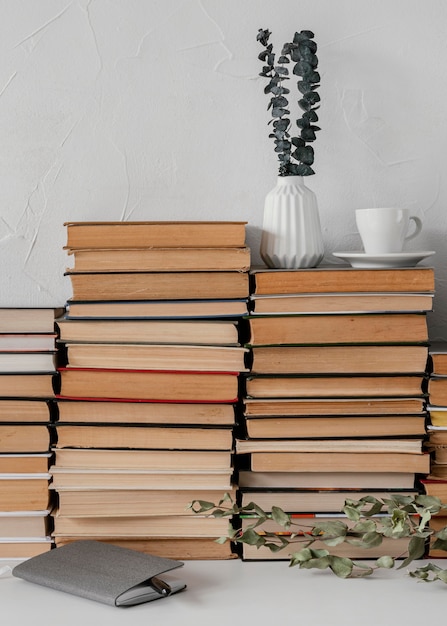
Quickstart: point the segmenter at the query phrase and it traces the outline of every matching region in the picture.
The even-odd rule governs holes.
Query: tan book
[[[49,403],[44,400],[26,400],[16,398],[12,399],[0,399],[0,422],[43,422],[49,422],[50,418],[50,410]]]
[[[447,519],[446,510],[444,510],[442,515],[433,516],[430,520],[429,525],[430,529],[434,530],[436,533],[442,530],[447,527]],[[430,545],[428,553],[428,558],[446,558],[446,551],[441,549],[435,549]],[[435,539],[436,538],[431,538],[431,544]]]
[[[59,399],[58,403],[59,423],[65,422],[80,423],[111,423],[144,424],[221,425],[233,425],[235,421],[235,413],[233,405],[216,403],[209,404],[205,403],[181,403],[100,401],[96,402],[77,400],[65,400]]]
[[[447,504],[447,479],[441,479],[437,480],[430,477],[422,481],[426,495],[437,497],[445,504]]]
[[[54,537],[73,536],[80,538],[86,535],[90,537],[120,537],[124,538],[157,536],[164,537],[201,537],[205,536],[217,538],[227,533],[229,525],[228,518],[216,518],[196,515],[168,516],[135,516],[131,515],[127,517],[79,517],[61,516],[56,514],[54,518]]]
[[[71,281],[74,299],[90,301],[99,300],[152,300],[193,299],[228,299],[247,298],[249,290],[248,283],[248,273],[240,272],[152,272],[90,273],[77,273],[70,271],[66,273]]]
[[[9,511],[11,512],[0,511],[0,538],[25,538],[38,537],[43,538],[49,535],[49,510],[35,511]]]
[[[285,399],[281,398],[271,399],[244,399],[244,413],[247,417],[254,416],[261,417],[278,416],[282,417],[289,416],[337,416],[386,415],[391,416],[411,414],[417,414],[426,417],[424,398],[366,398],[322,399]]]
[[[332,293],[298,294],[254,296],[250,296],[250,311],[252,315],[263,314],[316,314],[339,313],[351,314],[360,313],[423,312],[427,312],[433,309],[434,293],[366,293],[354,292],[345,294]]]
[[[134,370],[158,370],[232,372],[248,371],[245,360],[248,349],[240,347],[202,345],[140,344],[72,343],[68,343],[66,347],[68,367],[87,368],[116,368]]]
[[[53,372],[55,369],[55,350],[48,352],[0,352],[0,373],[26,373]]]
[[[48,508],[49,504],[49,474],[29,474],[24,477],[18,474],[4,474],[0,476],[1,511],[15,511],[44,510]]]
[[[428,341],[428,332],[426,315],[416,313],[384,314],[344,315],[315,315],[251,316],[247,318],[250,332],[249,343],[253,345],[304,344],[347,344],[370,343],[376,344],[387,343],[420,343]]]
[[[157,490],[172,491],[176,489],[217,490],[223,492],[232,490],[232,467],[222,470],[212,470],[188,472],[184,470],[170,470],[163,471],[155,470],[101,469],[64,468],[56,466],[51,466],[49,471],[52,476],[51,488],[58,491],[75,489],[96,490],[100,489],[109,490]]]
[[[319,376],[303,375],[273,375],[249,375],[246,380],[246,391],[248,396],[254,398],[322,398],[326,397],[330,399],[352,397],[396,397],[400,396],[413,397],[422,395],[422,384],[424,380],[423,375],[387,375],[383,376],[375,375],[364,376],[358,375],[344,376],[340,375],[336,376],[324,375]]]
[[[60,395],[64,397],[84,399],[91,398],[144,400],[190,402],[235,402],[238,395],[238,377],[235,373],[155,371],[149,370],[133,370],[73,368],[60,369],[60,378],[61,386]]]
[[[127,448],[167,449],[224,450],[230,450],[232,446],[232,432],[230,428],[168,427],[120,426],[102,425],[58,424],[57,429],[57,447]]]
[[[378,467],[385,472],[410,472],[426,474],[430,471],[430,458],[428,454],[414,453],[416,454],[392,452],[371,452],[367,454],[363,452],[261,452],[251,454],[251,471],[291,471],[324,472],[336,470],[340,472],[376,472]]]
[[[48,333],[44,334],[40,333],[12,333],[10,334],[0,333],[0,352],[34,352],[55,351],[56,347],[55,343],[57,335],[54,333]]]
[[[432,375],[437,376],[447,376],[447,342],[444,341],[432,342],[429,348],[430,364],[430,368]]]
[[[281,439],[271,440],[262,440],[240,439],[236,440],[236,454],[272,452],[277,453],[281,452],[294,453],[350,453],[357,454],[362,453],[366,455],[374,453],[389,453],[414,455],[422,453],[422,438],[411,438],[387,439],[383,438],[353,439],[320,439],[285,440]]]
[[[230,320],[167,320],[163,319],[143,320],[115,320],[111,319],[83,320],[57,319],[61,342],[118,343],[141,343],[170,344],[239,345],[237,322]]]
[[[307,374],[411,374],[425,373],[428,351],[427,346],[409,345],[379,345],[357,346],[296,346],[256,347],[252,348],[253,362],[251,371],[255,373],[278,374],[284,373]]]
[[[93,539],[103,542],[134,550],[152,555],[168,558],[184,560],[220,560],[237,558],[237,556],[232,550],[232,545],[229,541],[222,544],[216,542],[208,537],[172,537],[168,538],[160,537],[153,538],[149,537],[135,538],[108,538],[96,537]],[[55,542],[56,546],[58,547],[79,539],[78,537],[73,537],[67,536],[62,538],[56,537]]]
[[[447,376],[430,376],[428,383],[428,387],[429,401],[431,405],[436,406],[447,406]]]
[[[35,473],[47,473],[51,456],[51,453],[47,452],[45,453],[33,453],[35,454],[18,453],[0,454],[0,474],[11,473],[20,473],[24,474]]]
[[[228,470],[231,466],[231,451],[199,450],[153,450],[97,449],[53,448],[55,463],[58,468],[123,469],[143,469],[161,471],[175,470],[184,472],[214,470]]]
[[[269,472],[242,470],[238,472],[238,484],[240,488],[267,488],[286,489],[291,488],[298,489],[302,488],[325,489],[329,488],[338,489],[389,489],[396,490],[413,489],[415,484],[415,474],[410,472],[395,472],[391,473],[378,471],[374,472],[345,472],[333,471],[309,472],[305,471],[292,472],[288,471],[280,472],[273,471]]]
[[[250,267],[250,249],[246,247],[205,247],[151,248],[147,247],[138,249],[124,248],[108,249],[104,248],[92,249],[77,249],[69,252],[74,255],[74,271],[95,271],[99,272],[116,271],[248,271]]]
[[[0,307],[0,333],[54,333],[54,322],[56,317],[60,317],[64,311],[63,307],[47,308],[30,308]]]
[[[239,317],[247,313],[247,303],[245,299],[238,299],[180,300],[176,299],[166,300],[124,301],[77,301],[71,298],[68,303],[69,309],[67,319],[74,320],[79,319],[83,321],[87,319],[110,319],[117,318],[121,319],[138,320],[148,318],[193,318]]]
[[[347,267],[342,268],[333,266],[329,267],[322,266],[312,269],[290,270],[256,269],[250,271],[254,285],[252,293],[258,295],[290,294],[305,293],[340,293],[357,292],[361,293],[382,292],[390,293],[403,292],[410,293],[433,292],[435,288],[433,268],[423,267],[388,269],[362,269]]]
[[[43,424],[34,425],[28,424],[18,424],[0,424],[0,453],[6,453],[11,452],[15,453],[22,452],[48,452],[50,445],[50,435],[48,427]]]
[[[220,489],[143,489],[127,490],[118,488],[114,489],[62,489],[58,491],[59,515],[74,517],[127,517],[158,516],[163,515],[188,516],[195,515],[189,506],[192,501],[198,499],[210,502],[219,502],[227,491],[234,496],[234,492],[232,488],[224,490]],[[97,520],[99,527],[101,520]]]
[[[427,444],[427,446],[434,448],[438,446],[442,447],[447,446],[447,429],[442,427],[434,427],[429,425],[427,428],[429,437]]]
[[[53,384],[54,374],[49,372],[41,372],[39,373],[14,373],[16,374],[5,373],[0,376],[0,395],[2,399],[9,398],[47,398],[49,399],[54,397],[54,393]]]
[[[245,247],[245,228],[246,222],[218,221],[146,221],[130,222],[118,221],[86,222],[68,222],[64,224],[67,229],[67,249],[102,248],[147,248],[156,247],[160,248],[199,247],[206,245],[208,247]]]
[[[298,417],[252,418],[246,420],[247,433],[250,438],[301,438],[330,437],[364,437],[409,436],[417,435],[422,437],[425,433],[425,420],[423,416],[390,416],[372,417],[368,416],[354,417],[347,417],[334,415],[333,417]]]
[[[48,538],[31,538],[4,540],[0,539],[0,559],[27,559],[51,550],[52,546],[52,541],[49,536]]]

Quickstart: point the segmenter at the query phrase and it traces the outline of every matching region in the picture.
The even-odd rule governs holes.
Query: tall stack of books
[[[68,224],[67,250],[74,256],[74,268],[67,272],[74,288],[66,317],[58,322],[61,340],[66,350],[66,365],[60,369],[61,385],[58,401],[59,414],[52,485],[58,495],[58,510],[54,518],[54,535],[57,546],[86,536],[173,558],[230,558],[231,550],[212,541],[227,531],[227,521],[194,515],[188,505],[193,499],[218,500],[234,489],[232,477],[233,428],[239,392],[239,373],[246,370],[246,349],[240,345],[238,319],[247,309],[250,251],[245,245],[245,222],[102,222]]]
[[[340,266],[307,270],[252,270],[251,312],[247,319],[247,347],[251,348],[252,368],[247,378],[244,413],[245,437],[238,440],[236,447],[240,464],[239,483],[242,505],[254,501],[268,512],[274,504],[293,514],[319,516],[340,513],[347,497],[355,500],[367,494],[379,497],[398,492],[414,493],[416,475],[429,473],[429,458],[422,451],[426,415],[423,390],[428,351],[427,312],[432,308],[434,277],[433,268],[357,269]],[[266,553],[244,547],[245,558],[266,558]],[[280,552],[275,558],[289,558]]]
[[[51,549],[49,475],[51,424],[52,418],[53,380],[56,368],[55,356],[56,350],[54,321],[56,316],[62,314],[62,309],[14,308],[0,308],[0,558],[27,558]]]

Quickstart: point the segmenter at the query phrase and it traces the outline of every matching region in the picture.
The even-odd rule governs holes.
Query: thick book
[[[369,455],[374,453],[417,454],[422,454],[422,440],[419,436],[414,438],[400,438],[332,439],[297,439],[288,441],[283,439],[263,440],[240,439],[236,440],[236,454],[271,452],[276,453],[305,453],[309,454],[334,453],[348,453]]]
[[[331,470],[324,472],[290,471],[278,472],[272,471],[268,472],[244,470],[240,470],[238,474],[238,484],[240,488],[269,488],[284,489],[291,488],[298,489],[303,488],[326,489],[330,488],[337,489],[376,489],[391,489],[397,491],[405,489],[413,489],[415,485],[415,473],[407,472],[393,473],[377,471],[371,472],[343,472]]]
[[[247,417],[298,416],[308,417],[313,416],[336,416],[387,415],[391,416],[417,414],[426,417],[424,398],[404,398],[384,398],[365,397],[361,398],[300,399],[294,398],[257,399],[244,398],[244,413]]]
[[[154,424],[201,425],[235,425],[235,410],[233,405],[216,403],[178,403],[144,402],[98,401],[68,400],[58,399],[58,423],[68,422],[75,423]]]
[[[429,377],[428,384],[428,389],[429,401],[431,405],[436,406],[447,406],[447,376],[437,376],[433,375]]]
[[[2,474],[0,477],[1,511],[14,511],[43,510],[48,508],[50,502],[49,491],[49,486],[50,474]]]
[[[17,373],[3,372],[0,378],[0,397],[5,398],[35,398],[49,399],[54,398],[54,389],[53,384],[55,372],[39,372],[35,373],[23,372]]]
[[[60,317],[63,313],[64,307],[50,308],[26,308],[0,307],[0,333],[54,333],[54,321],[56,317]]]
[[[238,396],[238,377],[236,372],[155,371],[151,370],[138,370],[75,368],[60,368],[61,397],[84,399],[91,398],[143,400],[185,402],[215,402],[232,403],[236,401]]]
[[[273,296],[269,295],[250,296],[249,307],[251,315],[266,314],[339,314],[409,312],[427,312],[433,309],[434,293],[368,293],[354,292],[352,293],[340,293],[290,294]]]
[[[167,248],[190,247],[245,247],[245,230],[246,222],[242,221],[137,221],[113,221],[91,222],[68,222],[64,224],[67,230],[67,249],[104,248]]]
[[[249,293],[248,278],[248,273],[244,272],[124,272],[94,273],[78,273],[69,270],[66,274],[71,280],[74,299],[91,301],[104,300],[161,300],[184,299],[239,299],[248,298]]]
[[[34,399],[20,399],[22,398],[4,399],[0,399],[0,422],[23,422],[46,423],[50,421],[50,403],[44,400]]]
[[[158,319],[146,320],[142,319],[128,320],[99,319],[93,320],[73,320],[61,318],[57,320],[61,342],[129,343],[184,344],[223,345],[239,345],[237,322],[230,320],[170,320]]]
[[[297,374],[425,374],[428,352],[428,348],[423,345],[353,345],[341,346],[325,345],[323,346],[298,346],[254,347],[252,351],[253,360],[251,369],[253,373],[280,374],[292,373]]]
[[[183,565],[183,563],[137,552],[129,549],[94,541],[77,541],[42,554],[17,565],[13,570],[13,575],[24,580],[114,606],[127,606],[167,597],[174,591],[179,591],[187,586],[183,583],[173,583],[172,587],[163,581],[162,575]]]
[[[236,299],[194,299],[188,300],[182,299],[129,301],[83,301],[72,299],[68,301],[68,311],[65,317],[69,320],[128,320],[155,319],[159,318],[172,319],[224,318],[238,318],[247,313],[247,301],[245,297]]]
[[[315,344],[355,344],[422,343],[428,341],[428,332],[426,315],[415,313],[401,313],[386,314],[377,314],[345,315],[292,315],[250,316],[246,318],[249,326],[248,345]]]
[[[22,559],[28,559],[49,551],[53,548],[53,539],[49,537],[15,537],[6,538],[0,537],[0,559],[9,559],[13,560]]]
[[[0,538],[40,538],[44,538],[49,535],[50,521],[49,509],[43,510],[9,511],[0,511]]]
[[[56,351],[54,345],[51,351],[39,352],[27,352],[23,351],[17,352],[0,352],[0,373],[22,373],[26,372],[30,373],[45,372],[49,372],[54,371],[56,366],[55,361],[55,357]]]
[[[148,247],[135,249],[129,248],[118,248],[78,249],[70,251],[74,257],[74,271],[203,271],[248,271],[250,266],[250,249],[246,247],[193,247],[164,248]]]
[[[123,344],[111,343],[67,343],[66,348],[68,367],[117,368],[135,370],[167,370],[188,371],[237,372],[248,371],[245,360],[248,349],[237,346],[189,345],[127,343]]]
[[[376,269],[360,269],[348,267],[328,267],[320,266],[319,268],[295,270],[252,269],[250,273],[252,285],[251,293],[255,295],[264,295],[310,293],[339,293],[358,292],[362,293],[381,292],[391,293],[402,292],[410,293],[433,292],[435,288],[434,268],[420,266],[412,268]]]
[[[447,407],[427,405],[427,409],[429,413],[430,421],[433,426],[443,427],[447,427]]]
[[[26,424],[15,423],[11,424],[0,424],[0,453],[6,453],[10,452],[14,453],[25,452],[31,453],[48,452],[50,445],[50,435],[49,428],[44,424]]]
[[[57,335],[54,333],[49,333],[45,334],[41,333],[0,333],[0,352],[38,352],[55,351],[55,342]]]
[[[26,474],[35,473],[47,473],[48,471],[51,454],[49,451],[45,453],[0,453],[0,474],[11,473],[19,474],[20,473]]]
[[[430,344],[429,349],[429,353],[430,373],[436,376],[447,376],[447,342],[443,341],[438,341]]]

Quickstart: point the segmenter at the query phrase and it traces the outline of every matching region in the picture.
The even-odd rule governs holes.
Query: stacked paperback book
[[[0,558],[27,558],[51,549],[50,528],[50,510],[49,473],[53,388],[56,365],[55,318],[62,310],[27,308],[1,308],[0,313]]]
[[[65,365],[60,368],[60,390],[57,397],[58,410],[57,435],[51,485],[57,494],[58,508],[54,517],[54,537],[57,546],[77,539],[96,539],[171,558],[230,558],[231,549],[212,540],[226,533],[228,521],[195,515],[188,506],[193,499],[216,501],[234,489],[232,460],[235,407],[239,397],[239,375],[246,370],[246,350],[239,342],[238,318],[247,310],[250,251],[245,245],[245,222],[85,222],[67,224],[67,251],[74,257],[74,267],[67,272],[73,286],[73,297],[68,304],[68,314],[57,322],[65,354]]]
[[[366,494],[384,498],[391,493],[414,493],[416,476],[429,473],[429,456],[422,451],[426,415],[423,388],[428,352],[427,312],[432,308],[434,277],[432,268],[358,269],[337,266],[312,270],[251,270],[251,301],[246,343],[251,352],[251,372],[247,377],[244,404],[245,435],[237,441],[236,450],[240,465],[239,480],[242,504],[254,501],[266,511],[277,505],[292,515],[315,517],[339,515],[347,498],[357,500]],[[289,558],[289,554],[275,553],[243,545],[245,559]],[[390,548],[397,557],[402,547],[393,542]],[[342,556],[359,557],[352,546]]]

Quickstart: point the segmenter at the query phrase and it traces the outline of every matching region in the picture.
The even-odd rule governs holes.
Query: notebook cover
[[[31,558],[17,565],[13,570],[13,575],[24,580],[115,606],[120,595],[136,585],[163,573],[182,566],[182,562],[151,555],[93,540],[79,540],[65,545]]]

